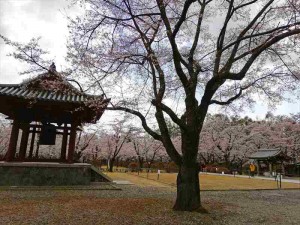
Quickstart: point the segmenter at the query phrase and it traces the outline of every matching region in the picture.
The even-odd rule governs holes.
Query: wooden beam
[[[12,161],[14,159],[16,151],[17,143],[18,139],[19,131],[20,124],[18,120],[14,120],[12,127],[10,139],[9,146],[5,159],[7,161]]]
[[[63,130],[68,129],[66,130],[70,130],[73,128],[66,126],[67,127],[63,126],[55,126],[56,129],[60,129]],[[42,128],[43,126],[44,125],[30,124],[30,128]],[[75,129],[78,131],[82,131],[82,129],[78,128]]]
[[[20,160],[24,160],[25,159],[27,147],[29,135],[29,124],[22,124],[23,131],[22,134],[21,142],[20,147],[19,156]]]
[[[31,133],[36,132],[34,133],[39,134],[42,132],[40,131],[36,131],[30,130],[29,133]],[[63,132],[56,132],[56,134],[62,135],[65,133]],[[66,133],[69,135],[70,135],[71,132]]]

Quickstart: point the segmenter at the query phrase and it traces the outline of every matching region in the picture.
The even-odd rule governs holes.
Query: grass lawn
[[[201,190],[240,190],[263,189],[277,189],[277,183],[273,180],[265,180],[249,178],[233,177],[212,175],[206,174],[200,174],[200,186]],[[161,173],[158,181],[156,173],[149,173],[148,176],[149,179],[146,179],[147,175],[146,173],[139,173],[139,175],[136,173],[115,173],[106,173],[114,180],[127,180],[137,185],[145,186],[149,185],[154,186],[163,186],[170,185],[176,187],[176,173]],[[282,182],[282,188],[285,189],[296,188],[300,188],[299,184]]]

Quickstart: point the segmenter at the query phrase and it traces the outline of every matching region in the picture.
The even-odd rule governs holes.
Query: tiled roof
[[[61,102],[78,103],[82,103],[90,99],[94,99],[96,96],[91,96],[89,95],[83,94],[67,93],[63,93],[58,91],[42,90],[29,90],[19,85],[10,85],[0,84],[0,96],[8,96],[21,98],[28,99],[34,99],[42,101],[52,101]],[[96,97],[101,97],[103,96],[98,96]]]
[[[90,95],[81,92],[77,89],[64,78],[61,74],[57,73],[44,73],[34,78],[24,81],[20,84],[0,84],[0,97],[3,96],[14,97],[22,99],[33,99],[39,101],[50,101],[72,103],[83,103],[88,100],[94,100],[106,102],[108,101],[103,100],[103,95],[98,96]]]
[[[278,156],[279,154],[280,156],[281,150],[275,149],[261,149],[256,152],[256,153],[253,154],[248,158],[253,159],[266,159]]]
[[[104,95],[90,95],[82,92],[69,83],[61,74],[55,73],[44,73],[32,79],[27,80],[19,84],[0,84],[0,112],[6,115],[10,118],[17,118],[22,120],[39,121],[47,120],[61,123],[62,122],[70,123],[75,120],[84,123],[94,123],[99,120],[111,99],[104,99]]]

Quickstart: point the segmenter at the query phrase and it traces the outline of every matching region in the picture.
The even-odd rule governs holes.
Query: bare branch
[[[227,101],[223,102],[215,100],[211,100],[210,103],[211,104],[225,105],[229,105],[231,103],[235,100],[239,98],[242,94],[242,90],[243,92],[242,88],[241,88],[238,93],[239,94],[237,94],[234,96],[228,99]]]

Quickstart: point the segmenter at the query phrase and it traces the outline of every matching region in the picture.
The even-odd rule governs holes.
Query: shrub
[[[205,167],[206,171],[206,172],[215,173],[216,173],[216,167],[218,166],[212,165],[208,165]]]
[[[231,174],[231,172],[227,167],[213,164],[214,165],[206,165],[204,170],[207,172],[214,173],[220,173],[224,172],[226,174]]]
[[[153,163],[151,167],[151,168],[163,170],[165,168],[165,164],[162,162],[155,162],[157,163]]]
[[[173,162],[170,162],[167,164],[165,170],[166,168],[166,172],[170,173],[174,173],[179,172],[179,169],[175,162],[171,161]]]
[[[96,167],[101,167],[102,161],[99,159],[94,159],[90,161],[91,164]]]
[[[134,162],[131,162],[131,164],[130,162],[128,166],[129,170],[129,171],[133,172],[137,172],[138,168],[138,163]]]
[[[220,167],[217,167],[217,171],[215,172],[220,173],[224,172],[226,174],[231,174],[231,171],[227,168],[222,166],[218,166]]]

